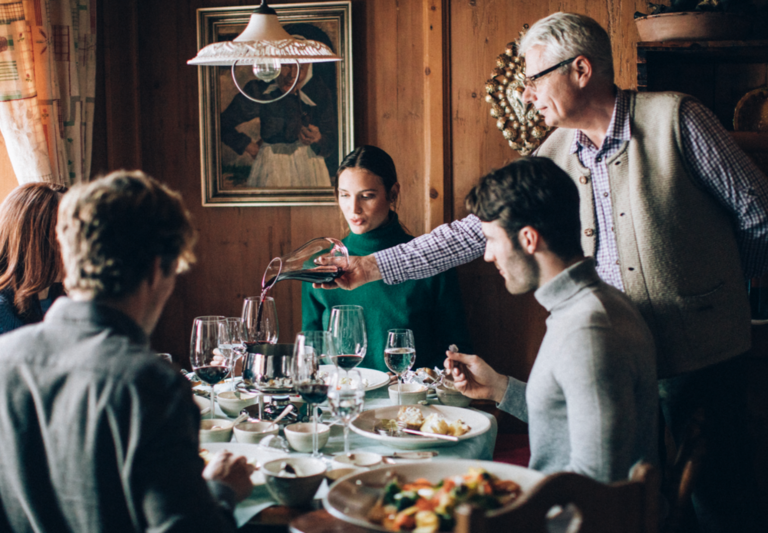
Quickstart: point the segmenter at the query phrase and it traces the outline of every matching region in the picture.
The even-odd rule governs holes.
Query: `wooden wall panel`
[[[190,324],[194,316],[216,313],[230,316],[239,314],[242,296],[258,292],[261,274],[272,257],[286,253],[311,238],[323,235],[342,236],[338,211],[332,207],[258,208],[201,207],[197,69],[185,64],[196,52],[196,8],[256,4],[255,0],[165,0],[158,2],[100,0],[99,11],[105,35],[99,46],[106,67],[97,75],[106,96],[97,102],[97,111],[103,119],[97,122],[94,160],[108,166],[138,166],[182,192],[199,232],[198,263],[190,273],[180,278],[153,339],[156,349],[187,357]],[[428,173],[425,133],[435,134],[434,112],[425,110],[425,81],[425,61],[434,61],[435,44],[426,33],[425,1],[439,4],[449,25],[443,29],[447,88],[444,104],[449,111],[449,145],[445,147],[447,208],[456,217],[464,216],[463,197],[481,175],[515,157],[497,130],[484,100],[483,88],[496,56],[523,26],[560,9],[587,13],[605,26],[613,37],[618,85],[631,88],[635,77],[634,44],[637,38],[631,13],[646,8],[641,0],[563,1],[526,2],[522,0],[353,0],[353,59],[356,144],[376,144],[389,152],[395,160],[402,185],[401,218],[412,231],[420,234],[428,224],[425,212]],[[495,269],[479,260],[460,269],[463,294],[477,353],[487,356],[501,370],[526,378],[543,333],[545,313],[529,296],[511,297]],[[287,283],[275,288],[283,342],[290,342],[300,326],[300,285]],[[125,18],[130,24],[116,24]]]

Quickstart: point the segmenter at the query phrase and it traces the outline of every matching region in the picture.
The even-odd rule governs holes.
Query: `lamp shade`
[[[196,57],[186,62],[191,65],[212,66],[251,65],[262,62],[266,59],[304,63],[335,61],[342,60],[327,45],[316,41],[293,37],[286,32],[279,22],[276,14],[255,13],[251,14],[247,28],[232,41],[213,43],[206,46],[199,51]]]

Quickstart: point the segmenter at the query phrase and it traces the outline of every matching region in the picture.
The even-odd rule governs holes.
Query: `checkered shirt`
[[[681,133],[684,156],[690,167],[692,178],[707,191],[732,215],[745,278],[754,277],[768,271],[768,180],[736,144],[711,111],[696,101],[686,100],[680,108]],[[482,256],[486,245],[480,220],[471,214],[464,219],[440,226],[431,232],[407,243],[375,253],[375,257],[385,283],[394,284],[407,280],[428,277]],[[571,150],[592,173],[598,229],[596,260],[598,272],[605,281],[623,290],[618,261],[618,250],[612,227],[612,210],[606,161],[631,137],[629,114],[629,93],[618,91],[613,115],[602,146],[598,149],[582,132],[577,130]]]

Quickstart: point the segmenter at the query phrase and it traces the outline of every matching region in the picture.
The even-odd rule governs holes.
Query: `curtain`
[[[18,182],[47,181],[71,185],[89,179],[91,160],[93,115],[95,90],[96,0],[0,0],[0,128]]]

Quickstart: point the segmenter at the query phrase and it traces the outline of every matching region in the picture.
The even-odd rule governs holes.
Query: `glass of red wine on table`
[[[308,412],[312,412],[311,408],[314,406],[313,419],[312,444],[313,446],[312,457],[321,459],[323,455],[319,452],[317,423],[319,410],[318,405],[327,399],[329,384],[319,373],[319,367],[322,357],[333,357],[335,353],[330,332],[324,331],[302,331],[297,336],[295,341],[292,371],[293,382],[296,390],[308,405]]]
[[[230,361],[225,358],[220,350],[221,339],[226,337],[226,327],[224,317],[220,316],[205,316],[194,319],[190,343],[190,362],[193,370],[200,380],[211,386],[211,407],[210,418],[214,418],[215,398],[215,385],[225,378],[230,372]]]
[[[349,370],[353,369],[361,363],[366,353],[367,345],[367,336],[363,310],[362,306],[348,305],[332,306],[328,330],[331,334],[334,343],[335,355],[331,357],[333,363],[347,374]]]

